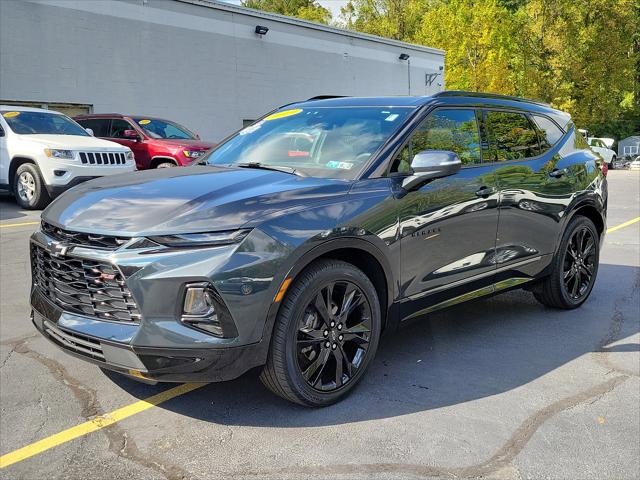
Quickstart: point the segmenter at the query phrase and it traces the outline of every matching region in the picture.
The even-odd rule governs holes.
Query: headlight
[[[213,232],[205,233],[183,234],[170,235],[149,237],[150,240],[165,246],[183,247],[218,246],[238,243],[248,235],[251,229],[241,229],[240,230]]]
[[[199,158],[203,156],[206,152],[206,150],[183,150],[183,153],[186,157],[191,158]]]
[[[73,153],[71,150],[51,149],[45,149],[44,151],[47,157],[51,158],[66,159],[73,159]]]
[[[126,154],[126,161],[133,161],[134,159],[134,155],[132,151],[128,151]]]

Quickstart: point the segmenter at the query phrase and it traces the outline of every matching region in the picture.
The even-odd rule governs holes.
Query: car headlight
[[[45,149],[44,151],[47,157],[51,158],[66,159],[73,159],[73,153],[71,150],[53,149]]]
[[[126,161],[133,161],[135,159],[132,151],[128,151],[126,154]]]
[[[149,237],[149,239],[162,245],[174,247],[189,247],[212,246],[218,246],[238,243],[248,235],[251,229],[241,229],[239,230],[201,233],[158,236]]]
[[[183,153],[186,157],[196,159],[194,158],[199,158],[203,156],[206,152],[206,150],[183,150]]]

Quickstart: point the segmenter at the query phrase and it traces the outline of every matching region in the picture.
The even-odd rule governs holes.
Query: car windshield
[[[141,118],[132,118],[145,132],[150,137],[156,139],[196,139],[196,135],[185,128],[175,123],[163,120],[140,117]]]
[[[43,134],[66,135],[90,136],[82,127],[68,117],[58,113],[34,111],[0,111],[0,113],[8,124],[12,131],[18,134]]]
[[[262,167],[284,167],[309,176],[346,179],[354,179],[371,157],[381,146],[404,122],[413,109],[406,107],[312,107],[308,108],[290,108],[276,112],[241,130],[206,156],[206,162],[211,165],[258,165]]]

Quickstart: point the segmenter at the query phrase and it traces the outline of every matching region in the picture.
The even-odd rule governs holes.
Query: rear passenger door
[[[482,126],[487,140],[484,146],[486,160],[493,162],[500,195],[499,200],[499,221],[495,255],[496,281],[524,282],[541,271],[548,263],[554,251],[563,214],[575,188],[568,173],[561,169],[558,143],[564,133],[551,119],[541,115],[534,116],[525,112],[497,110],[484,110],[482,114]]]
[[[137,168],[140,169],[148,168],[150,161],[149,155],[146,144],[135,127],[127,120],[120,118],[114,118],[111,122],[111,126],[108,140],[114,141],[130,148],[134,154]],[[124,132],[128,130],[132,130],[138,133],[138,140],[128,138],[124,136]]]
[[[490,292],[493,280],[495,244],[498,221],[498,191],[492,165],[483,165],[481,155],[481,139],[476,109],[462,108],[438,108],[430,113],[412,134],[408,142],[400,151],[393,163],[391,178],[398,178],[410,171],[410,161],[416,153],[425,150],[446,150],[456,152],[464,165],[457,174],[431,181],[414,191],[400,193],[397,198],[399,217],[401,256],[401,294],[403,298],[401,316],[409,318],[464,299],[471,292]]]

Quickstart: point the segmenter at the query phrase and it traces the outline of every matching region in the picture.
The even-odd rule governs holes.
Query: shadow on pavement
[[[9,193],[5,192],[0,192],[0,221],[9,220],[21,219],[27,217],[27,213],[19,207],[16,203],[14,198]]]
[[[638,351],[638,344],[619,344],[606,348],[608,344],[637,333],[639,329],[638,308],[638,291],[640,284],[640,268],[605,264],[600,266],[599,276],[591,298],[576,311],[560,311],[541,307],[530,293],[520,290],[452,308],[424,318],[383,339],[375,360],[361,383],[350,396],[338,404],[322,409],[310,409],[291,404],[270,393],[258,380],[259,371],[253,371],[234,381],[210,384],[190,394],[164,403],[160,407],[200,420],[230,425],[301,427],[331,425],[392,417],[449,406],[502,393],[526,384],[589,352],[608,351],[623,352]],[[167,384],[154,386],[145,385],[113,373],[107,374],[115,383],[136,397],[143,398],[171,387]],[[620,285],[616,292],[607,292],[603,285]]]

